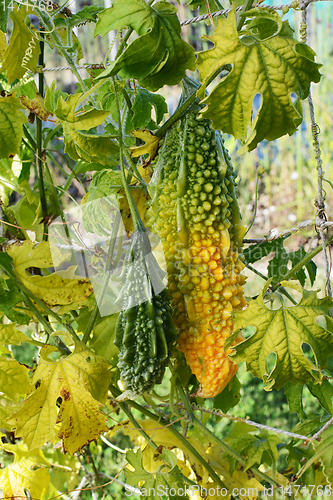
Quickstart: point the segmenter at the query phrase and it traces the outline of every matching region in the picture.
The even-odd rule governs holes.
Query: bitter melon
[[[232,312],[246,304],[243,294],[244,277],[240,273],[244,266],[239,255],[245,228],[241,222],[236,196],[235,175],[220,133],[212,128],[211,121],[200,118],[200,105],[194,104],[182,118],[171,127],[165,138],[157,159],[153,176],[149,187],[152,203],[149,212],[149,227],[161,237],[167,265],[168,285],[174,321],[179,334],[178,347],[185,355],[187,363],[202,385],[196,395],[212,397],[220,393],[238,369],[229,358],[223,347],[226,339],[233,332]],[[196,89],[193,79],[185,79],[183,85],[184,89],[180,104]]]
[[[151,252],[151,249],[147,233],[135,231],[125,262],[124,283],[119,301],[122,301],[122,310],[117,319],[115,343],[120,350],[118,364],[120,371],[120,378],[125,390],[122,399],[133,398],[152,389],[156,383],[160,383],[163,377],[169,354],[169,350],[177,335],[170,313],[169,297],[161,280],[161,271]],[[159,294],[154,291],[163,289]]]

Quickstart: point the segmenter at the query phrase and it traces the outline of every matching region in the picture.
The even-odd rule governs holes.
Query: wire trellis
[[[310,3],[323,2],[329,2],[333,0],[304,0],[306,1],[298,0],[300,1],[294,0],[293,2],[286,4],[282,4],[277,6],[265,5],[258,5],[257,8],[266,8],[274,10],[282,10],[286,8],[290,8],[297,9],[304,11]],[[182,21],[180,24],[183,27],[187,25],[196,23],[204,21],[211,18],[219,17],[228,15],[232,10],[231,8],[218,11],[212,13],[206,14]],[[103,63],[95,63],[91,64],[87,63],[88,64],[75,65],[77,69],[105,69],[108,64],[104,65]],[[73,69],[69,66],[60,66],[62,67],[46,68],[37,67],[37,72],[52,72],[69,70]],[[79,24],[76,26],[78,27],[92,21],[89,20]],[[242,10],[242,7],[237,7],[236,12]]]

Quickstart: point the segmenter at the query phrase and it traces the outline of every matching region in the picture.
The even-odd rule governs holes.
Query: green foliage
[[[195,70],[194,50],[180,37],[180,24],[176,14],[178,9],[164,1],[156,2],[152,8],[143,0],[131,0],[124,4],[120,0],[116,0],[111,7],[99,15],[99,20],[96,26],[95,35],[104,35],[113,29],[119,29],[128,25],[137,32],[138,36],[124,51],[111,67],[101,74],[99,78],[114,75],[118,73],[125,78],[136,78],[141,86],[154,92],[165,85],[175,85],[184,77],[186,69]]]

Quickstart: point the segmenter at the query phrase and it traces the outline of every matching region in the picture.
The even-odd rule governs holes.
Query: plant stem
[[[237,30],[240,31],[243,26],[247,16],[241,15],[250,9],[252,8],[253,0],[246,0],[239,15],[237,22]]]
[[[37,117],[36,120],[37,149],[36,153],[38,177],[39,193],[41,204],[43,218],[45,219],[47,215],[47,205],[45,191],[44,181],[43,177],[44,173],[43,147],[42,140],[42,120]],[[41,97],[43,97],[44,93],[44,77],[43,73],[39,73],[38,78],[38,90]],[[44,42],[40,40],[40,53],[38,61],[38,64],[43,67],[44,63]],[[47,233],[48,227],[46,222],[44,222],[43,229],[43,240],[47,240]],[[44,38],[44,34],[40,32],[41,38]]]
[[[72,58],[68,53],[66,49],[62,40],[52,24],[48,15],[48,14],[41,9],[35,7],[35,10],[37,10],[44,26],[45,26],[50,33],[49,34],[53,44],[57,46],[57,49],[66,60],[71,69],[72,73],[74,74],[81,86],[84,91],[88,90]]]
[[[119,134],[120,162],[122,182],[123,182],[125,192],[130,209],[133,221],[135,231],[142,232],[147,232],[141,220],[140,215],[137,208],[130,191],[126,178],[123,157],[123,141],[122,130],[120,109],[117,90],[116,86],[116,82],[114,77],[112,77],[113,87],[114,92],[115,96],[115,100],[118,120]]]
[[[257,173],[256,183],[255,192],[255,208],[252,220],[244,236],[246,236],[254,224],[257,213],[258,203],[258,193],[259,181],[261,176],[258,174],[258,170]]]
[[[182,434],[178,432],[174,425],[169,423],[162,417],[155,414],[133,401],[129,401],[128,404],[134,408],[138,409],[142,413],[153,420],[167,427],[174,436],[181,442],[183,449],[187,450],[188,453],[194,456],[209,473],[212,479],[222,488],[226,488],[225,484],[206,461],[200,454],[187,440]],[[109,388],[113,394],[117,396],[121,394],[120,390],[111,384],[110,384]]]
[[[44,327],[44,328],[47,333],[47,342],[50,335],[53,335],[54,331],[49,323],[40,312],[33,303],[27,295],[22,291],[26,303],[28,307],[34,314],[39,321]],[[64,355],[68,355],[72,353],[57,335],[53,339],[56,346],[61,352]],[[40,344],[42,343],[37,343]]]
[[[132,172],[130,176],[134,176],[139,180],[143,187],[147,188],[147,185],[138,170],[137,166],[133,160],[131,156],[128,152],[126,148],[124,150],[126,158],[129,164],[130,164],[136,175],[135,176]]]
[[[239,461],[240,465],[245,466],[245,460],[240,455],[221,440],[212,432],[195,417],[194,425],[200,428],[200,429],[209,439],[213,441],[225,451],[230,455],[237,459]],[[256,475],[260,477],[271,484],[278,486],[278,482],[268,476],[255,467],[250,467],[250,470]]]
[[[55,312],[50,309],[43,301],[38,298],[22,283],[17,279],[15,275],[8,272],[5,267],[0,264],[0,267],[3,273],[7,275],[15,284],[21,291],[23,293],[40,306],[41,306],[44,311],[46,315],[54,317],[69,333],[72,337],[74,341],[79,342],[81,341],[71,326],[62,321],[61,317]],[[40,311],[36,310],[41,314]],[[53,329],[52,332],[53,334]]]
[[[58,124],[57,126],[48,133],[44,141],[44,148],[46,148],[48,144],[58,132],[62,127],[62,124]]]

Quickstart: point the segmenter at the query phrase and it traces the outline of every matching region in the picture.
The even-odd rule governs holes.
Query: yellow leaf
[[[208,481],[209,476],[206,470],[193,454],[189,453],[186,449],[186,456],[184,458],[181,441],[172,434],[168,428],[166,428],[152,420],[149,419],[145,420],[138,420],[138,422],[148,435],[158,446],[162,446],[166,448],[171,449],[175,452],[179,460],[179,466],[185,475],[186,470],[185,465],[185,458],[192,469],[187,469],[187,477],[190,473],[195,480],[195,474],[201,477],[203,481]],[[132,424],[127,421],[111,428],[108,434],[109,438],[113,436],[115,432],[121,428],[124,434],[129,436],[132,441],[143,450],[147,447],[147,442],[137,431]],[[202,456],[206,456],[207,448],[198,438],[189,437],[188,441]],[[174,448],[178,449],[179,453],[174,449]],[[149,460],[149,455],[147,455],[147,460]]]
[[[25,395],[29,393],[31,389],[31,384],[29,374],[28,376],[29,369],[14,359],[6,356],[0,356],[0,392],[2,392],[10,398],[16,400],[20,399],[20,396]]]
[[[7,48],[6,35],[3,31],[0,30],[0,61],[4,60],[3,59],[3,56]]]
[[[23,403],[20,409],[7,420],[16,428],[16,436],[22,437],[29,448],[38,448],[48,441],[53,442],[57,437],[56,424],[60,424],[59,436],[64,442],[64,450],[73,454],[91,441],[97,439],[102,431],[107,431],[106,418],[101,411],[101,407],[106,398],[109,382],[111,377],[109,364],[106,359],[96,355],[89,350],[85,349],[54,361],[48,357],[57,349],[49,345],[41,350],[40,362],[34,374],[33,382],[37,388]],[[56,404],[59,397],[61,398],[61,405],[59,413]]]
[[[20,404],[3,397],[1,397],[0,400],[0,427],[9,431],[11,430],[11,426],[10,426],[6,423],[6,419],[12,414],[16,411],[17,411],[20,405]],[[1,438],[1,434],[0,432],[0,436]]]
[[[2,491],[2,497],[10,499],[21,498],[27,498],[26,494],[26,490],[30,493],[30,497],[36,499],[42,499],[49,489],[50,483],[50,473],[45,469],[36,469],[34,468],[42,463],[42,452],[36,449],[30,458],[24,453],[24,449],[22,445],[6,445],[5,449],[15,454],[15,461],[2,470],[0,470],[0,484]]]
[[[22,5],[21,7],[15,6],[10,15],[13,22],[13,30],[10,37],[9,44],[4,54],[2,64],[0,71],[3,72],[7,69],[7,78],[9,83],[11,83],[16,79],[22,78],[28,68],[34,73],[36,71],[38,56],[40,52],[40,48],[39,43],[35,36],[31,33],[25,22],[27,15],[33,13],[32,9]]]
[[[147,153],[149,153],[148,162],[155,158],[158,148],[160,138],[155,136],[153,133],[148,130],[143,130],[139,130],[132,131],[131,134],[136,137],[144,141],[146,144],[139,146],[133,146],[129,148],[133,157],[137,157]]]
[[[152,170],[149,166],[141,165],[138,169],[138,171],[141,175],[146,184],[149,184],[150,181],[152,176],[153,171]],[[136,177],[132,177],[131,184],[137,184],[138,182]]]
[[[21,104],[22,104],[39,118],[43,121],[46,121],[47,119],[51,114],[45,107],[44,99],[38,94],[37,94],[35,98],[31,100],[32,99],[29,99],[25,96],[21,96],[20,99]]]
[[[16,328],[16,323],[5,324],[0,324],[0,345],[9,345],[7,344],[16,345],[21,345],[22,342],[29,342],[32,340]]]
[[[67,269],[66,276],[70,275],[72,279],[64,278],[58,273],[54,273],[48,276],[33,275],[27,271],[27,268],[46,268],[53,267],[53,263],[49,245],[49,243],[44,241],[36,245],[32,242],[27,240],[23,242],[17,242],[7,247],[7,252],[13,260],[14,272],[17,277],[37,298],[41,299],[50,306],[61,305],[66,305],[75,302],[80,302],[87,298],[92,292],[92,287],[87,279],[74,279],[74,270]]]
[[[122,211],[123,217],[123,221],[126,231],[129,235],[134,232],[134,227],[132,217],[129,206],[128,201],[123,188],[117,191],[119,205],[119,209]],[[132,196],[140,215],[142,222],[143,220],[144,223],[147,209],[147,202],[150,198],[148,192],[141,187],[130,187],[130,191]]]

